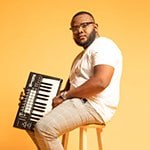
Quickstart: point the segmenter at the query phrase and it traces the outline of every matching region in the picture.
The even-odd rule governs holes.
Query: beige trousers
[[[70,131],[80,126],[87,124],[91,124],[93,123],[100,124],[104,123],[101,117],[95,110],[88,102],[89,101],[84,102],[83,100],[77,98],[73,98],[65,101],[61,104],[59,105],[42,118],[41,118],[39,122],[37,122],[35,127],[34,132],[28,132],[28,133],[36,145],[39,150],[63,150],[63,147],[61,143],[58,139],[58,137],[69,131]]]

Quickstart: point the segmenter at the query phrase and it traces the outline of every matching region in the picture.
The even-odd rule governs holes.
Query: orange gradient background
[[[150,150],[150,96],[150,66],[150,8],[150,2],[147,0],[128,0],[124,1],[116,0],[62,0],[64,1],[57,0],[53,1],[47,0],[1,0],[0,5],[0,87],[0,150],[36,150],[36,148],[28,136],[25,131],[13,128],[13,124],[18,108],[18,99],[20,92],[25,85],[29,72],[32,71],[63,78],[63,82],[62,89],[67,79],[72,61],[74,58],[82,49],[75,44],[72,39],[72,34],[69,30],[69,24],[72,17],[77,11],[86,10],[93,13],[99,26],[100,35],[109,37],[115,41],[122,51],[124,59],[124,65],[121,86],[121,98],[118,110],[112,121],[108,123],[102,134],[103,144],[104,150]],[[71,133],[69,141],[69,150],[78,150],[78,128]],[[97,150],[97,144],[95,130],[91,129],[88,131],[89,137],[89,150]]]

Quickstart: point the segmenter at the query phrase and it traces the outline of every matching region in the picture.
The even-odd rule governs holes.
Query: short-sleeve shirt
[[[71,88],[75,88],[81,85],[92,77],[94,69],[94,66],[99,65],[108,65],[113,67],[114,69],[114,73],[110,83],[103,91],[89,98],[87,98],[88,101],[93,107],[100,115],[103,119],[106,122],[110,120],[114,114],[118,105],[120,97],[120,82],[122,71],[122,55],[120,50],[116,44],[111,40],[105,37],[97,37],[90,46],[78,55],[73,64],[70,74],[70,80]]]

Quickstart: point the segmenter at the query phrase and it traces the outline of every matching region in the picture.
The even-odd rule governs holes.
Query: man
[[[115,112],[119,101],[120,85],[120,81],[122,69],[122,57],[121,53],[119,49],[114,42],[107,38],[101,37],[98,33],[98,26],[95,22],[94,16],[88,12],[82,11],[74,15],[71,21],[71,30],[73,34],[73,38],[76,44],[83,47],[83,51],[76,57],[72,65],[69,78],[65,87],[60,93],[60,94],[53,99],[53,107],[52,111],[42,118],[36,125],[33,133],[28,132],[40,150],[63,150],[61,143],[57,138],[61,135],[78,127],[86,124],[90,124],[94,123],[99,124],[104,124],[111,119]]]

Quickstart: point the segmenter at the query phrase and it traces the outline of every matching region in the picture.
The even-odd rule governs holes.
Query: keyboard
[[[59,91],[63,80],[60,78],[50,76],[33,72],[30,72],[26,85],[25,90],[25,95],[19,106],[16,117],[14,123],[14,127],[22,129],[29,130],[33,131],[35,125],[38,120],[52,110],[52,99],[57,95]]]

